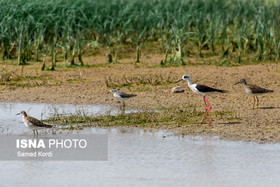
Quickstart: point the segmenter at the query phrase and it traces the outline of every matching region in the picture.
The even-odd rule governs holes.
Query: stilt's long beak
[[[175,82],[173,83],[177,83],[183,80],[184,79],[181,79]]]
[[[20,113],[15,114],[18,115],[20,115]]]

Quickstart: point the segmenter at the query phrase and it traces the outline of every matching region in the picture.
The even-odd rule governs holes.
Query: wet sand
[[[85,57],[84,60],[88,67],[57,68],[57,71],[41,71],[40,68],[41,63],[33,63],[24,67],[11,65],[0,65],[0,67],[11,73],[11,81],[2,82],[0,86],[0,102],[7,102],[57,103],[62,104],[105,104],[118,106],[119,104],[108,91],[113,88],[106,86],[105,79],[109,77],[117,82],[121,82],[123,77],[152,76],[162,75],[163,79],[175,81],[179,79],[185,74],[189,74],[193,82],[229,91],[223,94],[212,94],[207,97],[212,106],[212,112],[219,111],[232,111],[234,120],[225,121],[222,117],[213,117],[210,126],[195,124],[188,124],[178,127],[172,124],[168,128],[185,135],[213,135],[225,139],[264,142],[280,142],[280,73],[275,71],[275,64],[253,65],[234,67],[223,67],[196,65],[189,65],[181,67],[166,67],[162,68],[155,66],[160,63],[161,55],[156,55],[143,58],[144,63],[134,64],[131,60],[123,59],[117,64],[105,64],[107,58],[101,57]],[[183,81],[179,83],[163,83],[157,84],[133,84],[129,86],[123,86],[117,87],[120,91],[137,94],[138,96],[126,102],[128,108],[143,109],[147,109],[170,108],[174,106],[187,106],[194,105],[197,109],[203,112],[205,108],[202,96],[196,95],[187,87],[187,83]],[[265,94],[259,97],[260,101],[259,105],[259,109],[251,110],[253,103],[253,97],[246,94],[241,85],[235,85],[233,84],[244,77],[248,83],[257,85],[265,88],[274,90],[274,93]],[[182,86],[186,91],[182,93],[172,93],[171,89],[176,86]]]

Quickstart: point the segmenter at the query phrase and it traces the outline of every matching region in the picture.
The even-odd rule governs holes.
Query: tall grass
[[[46,56],[51,55],[52,63],[51,69],[55,68],[58,54],[63,55],[65,64],[75,64],[74,59],[78,56],[79,64],[83,65],[82,57],[87,46],[94,42],[108,48],[109,63],[117,62],[120,45],[132,46],[135,50],[135,61],[140,63],[141,55],[141,50],[147,42],[160,43],[163,59],[160,63],[164,65],[170,63],[179,65],[184,64],[183,59],[184,55],[190,54],[202,57],[206,55],[218,55],[225,59],[232,55],[239,64],[246,58],[257,60],[271,59],[278,63],[280,40],[280,3],[272,0],[162,0],[75,0],[13,0],[9,1],[0,0],[0,45],[3,60],[14,57],[10,54],[16,47],[18,64],[23,64],[30,60],[37,61],[43,57],[42,69],[45,69]]]

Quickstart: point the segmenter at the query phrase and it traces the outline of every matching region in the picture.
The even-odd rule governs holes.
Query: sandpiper
[[[25,111],[22,111],[16,115],[22,115],[22,119],[26,127],[32,130],[33,130],[34,135],[35,137],[35,131],[38,136],[38,131],[37,131],[38,129],[47,128],[52,128],[52,126],[50,125],[45,124],[39,120],[35,118],[28,116],[26,112]]]
[[[255,100],[257,100],[257,110],[258,108],[259,100],[257,96],[258,95],[260,95],[266,93],[274,92],[275,91],[259,87],[255,85],[253,85],[247,84],[246,80],[244,79],[242,79],[236,83],[235,82],[235,86],[237,84],[242,84],[244,89],[247,94],[253,96],[254,100],[253,106],[252,109],[254,109],[255,104]]]
[[[120,100],[121,102],[122,100],[122,106],[123,108],[122,110],[124,113],[125,109],[125,103],[124,101],[130,98],[138,96],[135,94],[129,94],[121,92],[116,91],[118,90],[113,89],[111,90],[110,91],[116,99]]]
[[[183,80],[186,80],[188,84],[188,86],[194,93],[199,94],[203,96],[203,98],[205,105],[205,112],[202,119],[201,124],[203,123],[209,105],[209,117],[207,127],[210,123],[211,109],[212,108],[209,102],[206,97],[206,94],[211,93],[223,93],[227,92],[225,90],[221,90],[209,87],[204,85],[194,84],[192,82],[189,75],[184,75],[181,77],[183,78],[176,82],[179,82]],[[207,105],[208,103],[208,107]]]

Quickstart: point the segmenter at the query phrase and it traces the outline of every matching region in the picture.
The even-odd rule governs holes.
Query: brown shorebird
[[[35,131],[38,137],[38,131],[36,130],[46,128],[52,128],[52,126],[50,125],[45,124],[39,120],[35,118],[28,116],[26,112],[25,111],[22,111],[16,115],[22,115],[22,119],[26,127],[32,130],[33,130],[34,135],[35,137]]]
[[[176,82],[179,82],[183,80],[186,80],[190,89],[191,89],[194,93],[199,94],[203,96],[203,98],[205,105],[205,112],[201,122],[201,125],[203,122],[209,105],[209,117],[207,127],[210,123],[211,109],[212,108],[209,102],[206,98],[206,94],[213,93],[224,93],[228,91],[222,90],[221,90],[209,87],[204,85],[194,84],[192,82],[189,75],[183,75],[182,79]],[[208,107],[207,105],[208,103]]]
[[[117,90],[113,89],[111,90],[110,91],[116,99],[120,100],[121,102],[122,100],[122,107],[121,109],[124,114],[125,111],[125,103],[124,101],[130,98],[138,96],[135,94],[129,94],[122,92],[118,92]]]
[[[257,100],[257,107],[258,109],[259,100],[257,96],[258,95],[260,95],[266,93],[274,92],[275,91],[259,87],[255,85],[253,85],[247,84],[246,80],[244,79],[242,79],[236,83],[235,82],[235,86],[237,84],[242,84],[244,89],[246,93],[252,96],[253,96],[254,100],[253,106],[252,109],[254,109],[255,104],[255,100]]]

